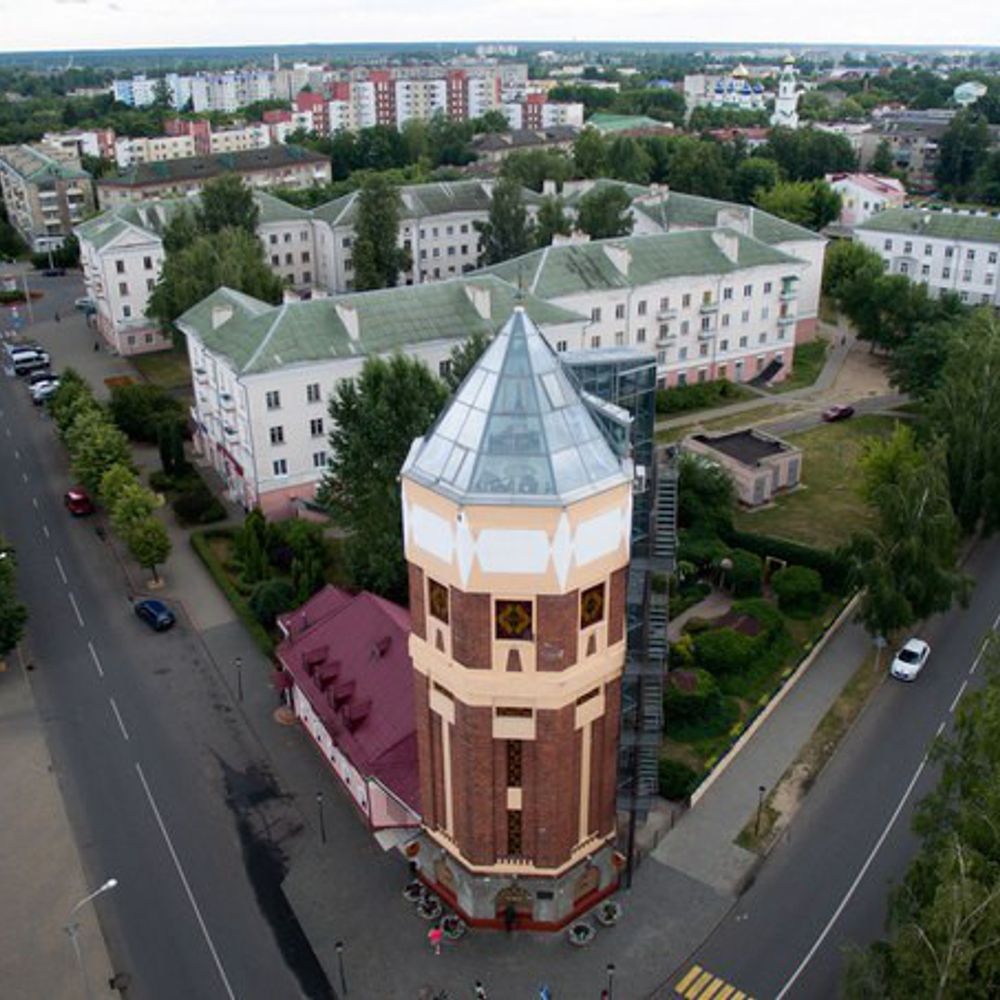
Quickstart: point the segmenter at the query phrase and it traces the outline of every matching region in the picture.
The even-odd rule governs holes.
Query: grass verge
[[[783,381],[771,389],[772,393],[779,394],[807,387],[813,385],[821,372],[831,345],[823,336],[804,343],[795,347],[792,373]]]
[[[875,654],[871,653],[864,659],[795,759],[764,800],[759,821],[755,814],[736,837],[737,845],[762,855],[768,851],[791,820],[799,805],[874,692],[886,677],[885,670],[876,669]]]
[[[752,426],[797,412],[797,407],[777,403],[763,405],[742,411],[738,413],[705,421],[694,420],[680,425],[662,429],[656,432],[656,441],[661,442],[677,441],[696,430],[717,431]]]
[[[128,360],[147,381],[172,392],[183,389],[191,391],[191,375],[187,351],[183,348],[174,347],[169,350],[131,356]]]

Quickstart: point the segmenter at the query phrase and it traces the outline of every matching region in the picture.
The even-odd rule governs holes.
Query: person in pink
[[[443,938],[443,929],[439,926],[433,926],[428,933],[428,939],[436,955],[441,955],[441,945]]]

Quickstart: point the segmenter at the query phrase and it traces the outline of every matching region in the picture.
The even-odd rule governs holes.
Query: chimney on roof
[[[734,264],[738,262],[739,244],[738,238],[735,233],[722,229],[712,231],[712,237],[713,241],[720,251],[725,255],[728,260]]]
[[[492,306],[491,295],[489,288],[479,284],[468,282],[464,286],[464,290],[466,295],[480,317],[485,320],[489,320],[491,317]]]
[[[544,179],[543,181],[542,196],[556,196],[558,193],[558,189],[557,182],[552,179]]]
[[[234,311],[232,305],[214,305],[211,311],[211,326],[214,331],[231,319]]]
[[[337,315],[344,326],[351,340],[357,342],[360,338],[360,324],[357,309],[353,306],[338,301],[335,306]]]
[[[615,268],[623,277],[627,278],[631,260],[631,253],[626,246],[618,244],[605,244],[603,248],[605,254]]]

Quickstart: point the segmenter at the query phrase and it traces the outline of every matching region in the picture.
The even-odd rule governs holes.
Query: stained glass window
[[[533,638],[532,619],[533,610],[531,601],[525,600],[497,600],[495,610],[495,635],[498,640],[529,641]]]
[[[507,815],[507,852],[508,856],[521,856],[523,849],[522,826],[522,815],[521,810],[508,810]]]
[[[429,606],[430,614],[447,625],[449,621],[449,592],[447,587],[431,579],[428,582]]]
[[[605,590],[604,583],[600,583],[585,590],[581,593],[580,604],[580,622],[581,628],[586,628],[604,620],[605,600]]]

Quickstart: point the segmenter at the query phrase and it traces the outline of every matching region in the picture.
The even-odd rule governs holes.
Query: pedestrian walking
[[[504,910],[504,924],[506,932],[510,933],[514,928],[516,921],[516,910],[512,903],[508,903]]]
[[[60,315],[58,311],[56,311],[54,315],[54,318],[56,323],[60,323],[61,321]]]
[[[481,981],[477,980],[475,983],[475,1000],[487,1000],[487,993]]]
[[[94,352],[98,352],[100,350],[100,346],[99,341],[95,340],[94,342],[93,349]]]
[[[436,925],[428,931],[428,940],[436,955],[441,955],[441,946],[443,938],[443,931],[440,925]]]

